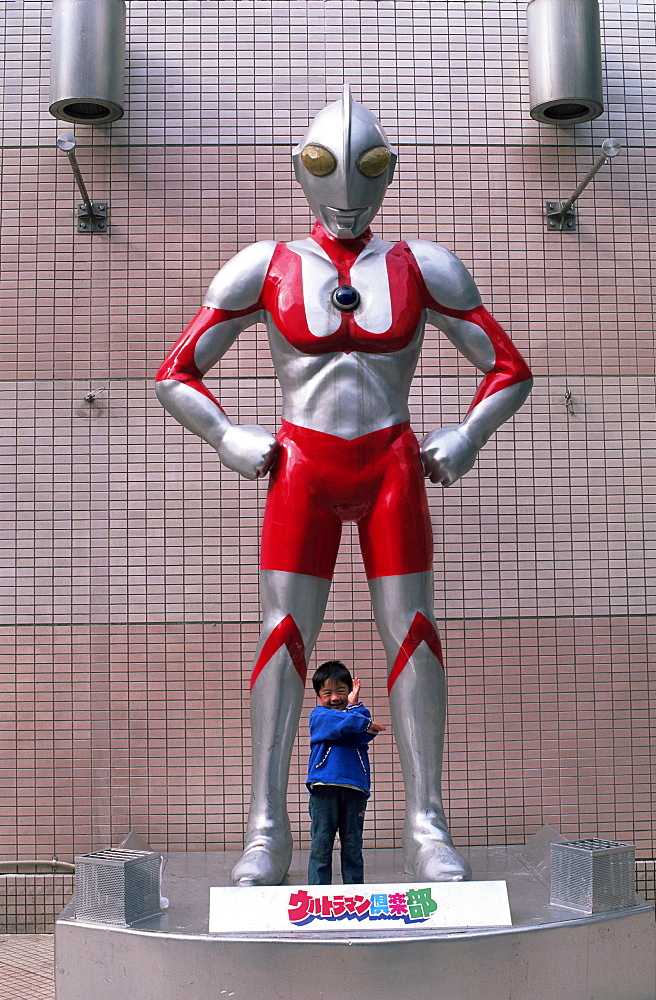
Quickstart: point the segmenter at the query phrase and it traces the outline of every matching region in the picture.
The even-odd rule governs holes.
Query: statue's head
[[[348,83],[340,100],[323,108],[313,120],[300,143],[292,152],[296,177],[302,187],[314,215],[323,227],[339,239],[354,239],[366,230],[377,213],[392,179],[397,158],[377,118],[365,106],[353,101]]]

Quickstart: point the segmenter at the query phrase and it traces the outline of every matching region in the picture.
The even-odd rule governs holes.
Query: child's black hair
[[[351,673],[348,669],[341,661],[335,660],[330,660],[321,664],[314,673],[312,679],[312,684],[317,695],[326,681],[330,680],[334,681],[338,684],[344,684],[348,687],[349,693],[353,688],[353,681]]]

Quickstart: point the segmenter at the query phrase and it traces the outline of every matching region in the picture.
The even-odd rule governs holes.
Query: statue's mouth
[[[321,209],[341,228],[351,230],[356,224],[358,220],[364,213],[368,211],[368,206],[361,208],[338,208],[325,205],[321,205]]]

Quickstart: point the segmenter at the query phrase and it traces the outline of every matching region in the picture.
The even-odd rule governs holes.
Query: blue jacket
[[[310,791],[313,783],[354,786],[370,796],[370,771],[367,746],[375,736],[366,732],[371,722],[370,711],[361,703],[356,703],[343,711],[316,706],[310,716],[310,755],[308,767],[307,787]]]

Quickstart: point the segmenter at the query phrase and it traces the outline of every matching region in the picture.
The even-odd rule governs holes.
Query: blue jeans
[[[310,795],[309,802],[312,841],[308,869],[308,885],[326,885],[332,883],[332,855],[335,836],[339,832],[341,847],[341,871],[343,884],[356,884],[364,882],[364,866],[362,854],[363,829],[367,798],[365,793],[348,787],[325,785],[315,785]]]

